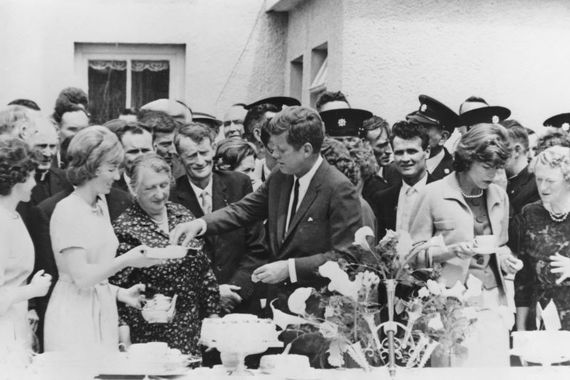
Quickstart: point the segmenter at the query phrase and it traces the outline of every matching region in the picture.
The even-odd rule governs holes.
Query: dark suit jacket
[[[371,206],[377,218],[378,232],[378,239],[381,239],[386,233],[386,229],[396,230],[397,209],[400,191],[402,187],[402,180],[399,183],[389,188],[376,193],[373,197],[373,200]],[[427,183],[433,182],[434,180],[432,176],[428,173],[427,176]]]
[[[131,195],[127,184],[126,183],[123,175],[121,173],[120,179],[114,182],[113,184],[113,188],[120,190],[130,195]]]
[[[279,171],[274,172],[257,190],[236,203],[203,217],[207,224],[206,235],[213,235],[233,230],[247,224],[266,219],[267,242],[271,261],[294,258],[298,282],[290,287],[298,287],[310,282],[322,285],[327,282],[317,274],[318,267],[327,261],[339,258],[353,242],[355,232],[361,225],[361,209],[358,194],[348,179],[324,160],[317,170],[298,209],[290,223],[289,229],[285,234],[285,227],[289,200],[294,178]],[[289,286],[287,281],[280,286]]]
[[[245,227],[215,236],[205,237],[206,243],[204,249],[212,264],[215,275],[220,284],[232,284],[242,287],[238,293],[247,301],[252,295],[254,287],[251,277],[253,270],[267,262],[267,253],[264,243],[264,235],[262,222],[250,223]],[[252,191],[251,181],[247,176],[241,173],[228,171],[214,171],[212,178],[212,207],[214,211],[222,208],[241,199]],[[171,192],[170,200],[186,207],[198,218],[204,216],[201,206],[190,184],[187,176],[183,176],[177,179],[175,188]]]
[[[454,171],[453,165],[454,159],[452,155],[448,152],[446,148],[442,148],[444,149],[444,157],[438,165],[431,174],[432,181],[438,180],[446,176]]]
[[[519,174],[508,180],[507,191],[512,209],[513,216],[519,214],[524,206],[527,204],[532,203],[540,199],[538,192],[534,174],[529,172],[527,166]]]
[[[365,180],[362,191],[362,195],[365,200],[370,204],[373,200],[373,196],[379,191],[384,190],[396,184],[401,182],[401,176],[393,163],[383,168],[383,177],[381,177],[377,174],[372,175],[372,176]]]

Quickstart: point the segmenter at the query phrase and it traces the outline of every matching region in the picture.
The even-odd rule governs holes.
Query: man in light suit
[[[221,234],[266,218],[266,242],[269,249],[270,262],[257,268],[253,273],[253,279],[275,286],[269,294],[269,301],[276,295],[282,300],[296,288],[302,286],[321,286],[327,283],[318,274],[318,267],[327,261],[337,259],[343,255],[354,240],[354,234],[361,225],[360,203],[356,190],[346,177],[322,159],[320,151],[324,137],[322,121],[315,110],[299,106],[293,106],[283,110],[273,117],[268,126],[270,134],[269,147],[279,167],[256,192],[250,194],[240,201],[191,222],[177,226],[171,235],[171,242],[183,244],[196,236]]]

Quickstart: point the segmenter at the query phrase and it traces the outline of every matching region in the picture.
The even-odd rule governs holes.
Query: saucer
[[[162,248],[150,248],[148,251],[147,256],[151,258],[162,259],[177,259],[185,257],[187,253],[188,249],[187,247],[170,245]]]
[[[497,247],[473,247],[472,250],[477,254],[482,255],[486,255],[495,253],[497,249]]]

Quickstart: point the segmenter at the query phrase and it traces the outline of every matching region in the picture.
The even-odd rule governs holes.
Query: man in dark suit
[[[426,167],[433,180],[438,180],[450,174],[453,170],[453,157],[447,150],[444,145],[457,124],[458,116],[455,112],[445,105],[437,100],[426,95],[419,95],[420,105],[419,110],[411,113],[406,116],[407,121],[421,125],[426,129],[429,137],[430,156],[426,163]]]
[[[258,190],[237,202],[189,223],[179,225],[171,235],[171,242],[184,243],[195,236],[220,234],[266,219],[266,241],[269,248],[270,262],[257,268],[252,275],[256,281],[274,285],[269,300],[276,296],[283,300],[296,288],[302,286],[323,286],[327,281],[318,275],[318,267],[327,261],[337,259],[343,255],[354,240],[354,234],[361,225],[360,202],[355,188],[344,175],[324,161],[320,154],[324,137],[322,121],[316,111],[304,107],[294,106],[282,110],[271,119],[268,127],[270,134],[269,146],[277,162],[278,167]],[[286,304],[279,303],[286,310]]]
[[[528,171],[529,141],[528,134],[523,126],[514,120],[507,120],[501,123],[507,127],[512,154],[510,159],[506,163],[505,168],[508,179],[507,190],[511,207],[512,216],[519,214],[525,205],[539,200],[539,196],[536,181],[534,174]]]
[[[171,200],[188,208],[196,217],[200,217],[238,201],[252,191],[251,181],[247,176],[241,173],[225,171],[213,171],[214,137],[210,129],[200,124],[187,124],[178,131],[174,140],[176,150],[187,174],[177,179],[175,188],[171,192]],[[263,242],[263,224],[258,222],[219,235],[206,237],[205,252],[211,260],[214,272],[220,285],[221,304],[225,312],[241,312],[258,313],[260,308],[259,300],[252,296],[254,292],[254,284],[251,279],[252,270],[267,261],[267,254]]]
[[[426,169],[426,162],[430,153],[429,136],[425,128],[418,124],[405,121],[400,121],[392,127],[392,143],[394,155],[394,164],[402,176],[402,180],[389,188],[378,192],[374,195],[371,205],[377,218],[379,239],[383,237],[388,229],[399,231],[407,231],[409,223],[413,217],[412,212],[414,203],[427,183],[433,180]]]

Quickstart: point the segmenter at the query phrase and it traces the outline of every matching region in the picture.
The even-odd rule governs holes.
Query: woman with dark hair
[[[127,267],[144,267],[157,264],[158,260],[145,257],[145,246],[135,247],[121,256],[115,257],[119,243],[112,228],[104,195],[109,193],[114,181],[119,179],[119,167],[123,160],[124,152],[118,138],[105,127],[93,126],[80,131],[71,141],[68,151],[69,164],[68,179],[76,188],[70,195],[59,202],[55,208],[50,221],[50,235],[59,275],[48,305],[45,317],[44,340],[45,351],[96,348],[103,348],[107,350],[118,350],[118,325],[117,300],[133,307],[140,307],[142,286],[137,284],[128,289],[113,286],[108,283],[108,277]]]
[[[23,222],[16,209],[19,202],[29,202],[35,182],[34,175],[37,163],[29,146],[23,141],[17,138],[1,137],[0,142],[0,338],[0,347],[9,347],[14,350],[15,343],[31,349],[32,336],[27,317],[29,299],[45,296],[51,283],[51,276],[42,270],[35,273],[28,285],[27,278],[32,273],[34,265],[34,247],[30,236]]]
[[[474,127],[462,136],[455,153],[455,173],[435,182],[428,184],[418,199],[415,208],[416,217],[411,220],[409,232],[414,242],[429,240],[434,236],[441,235],[444,245],[438,249],[432,249],[418,257],[418,264],[428,266],[434,263],[442,264],[441,277],[447,287],[452,287],[457,283],[466,284],[471,275],[481,282],[482,292],[479,307],[486,313],[480,312],[478,316],[481,348],[489,349],[493,344],[508,349],[508,330],[512,325],[501,317],[498,311],[506,311],[507,297],[504,275],[517,273],[521,262],[516,259],[506,245],[508,238],[509,204],[508,197],[504,190],[493,182],[498,171],[503,168],[510,155],[509,142],[506,130],[501,126],[493,124],[484,124]],[[480,352],[480,361],[471,364],[507,366],[508,362],[508,352],[499,350],[491,355],[487,352]],[[475,243],[479,237],[493,235],[493,242],[490,247],[480,247]]]
[[[254,145],[240,138],[234,138],[226,138],[218,143],[214,159],[217,170],[224,170],[240,172],[250,177],[253,189],[256,190],[261,183],[254,174],[255,166],[255,161],[257,157],[256,149]]]
[[[570,330],[570,259],[570,250],[568,246],[568,236],[570,236],[570,172],[570,147],[553,146],[545,150],[537,156],[531,165],[531,169],[535,174],[540,200],[526,205],[513,221],[510,231],[511,247],[524,262],[524,269],[515,277],[515,299],[517,307],[517,330],[526,330],[528,325],[535,327],[533,318],[527,318],[528,314],[534,315],[534,309],[538,302],[544,309],[551,301],[556,306],[563,330]]]

